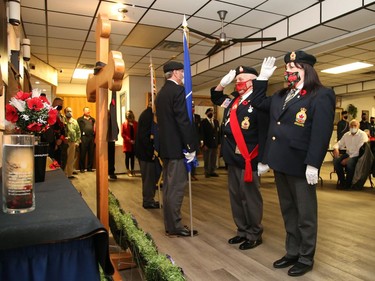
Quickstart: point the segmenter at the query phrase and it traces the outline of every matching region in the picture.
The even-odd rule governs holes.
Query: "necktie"
[[[291,100],[297,95],[298,91],[297,89],[291,89],[288,93],[283,105],[283,109],[285,109],[287,103]]]

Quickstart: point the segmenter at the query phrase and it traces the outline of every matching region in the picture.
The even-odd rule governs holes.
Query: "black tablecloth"
[[[108,232],[103,226],[87,205],[75,188],[66,177],[60,169],[46,172],[45,182],[35,184],[35,193],[36,207],[34,211],[24,214],[6,214],[0,211],[0,250],[12,249],[43,244],[58,243],[88,238],[92,238],[94,241],[95,252],[97,260],[107,274],[113,274],[113,268],[109,258],[108,239]]]

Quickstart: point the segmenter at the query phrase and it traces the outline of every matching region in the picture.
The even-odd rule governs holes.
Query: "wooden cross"
[[[97,197],[97,215],[101,222],[108,230],[109,226],[108,201],[108,152],[107,148],[108,106],[108,90],[115,91],[119,91],[122,86],[122,81],[125,71],[125,66],[121,52],[114,51],[108,52],[109,48],[109,39],[111,28],[111,24],[106,15],[99,14],[97,22],[96,35],[96,61],[106,64],[96,75],[90,74],[86,87],[86,93],[88,102],[96,102],[96,152],[96,175]]]

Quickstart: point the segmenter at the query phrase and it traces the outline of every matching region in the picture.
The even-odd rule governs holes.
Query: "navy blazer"
[[[172,159],[184,159],[183,150],[184,149],[190,152],[196,151],[198,144],[198,138],[193,124],[189,118],[186,105],[184,87],[177,84],[170,80],[167,80],[156,96],[155,102],[157,121],[159,130],[160,152],[161,158]]]
[[[333,127],[335,110],[335,92],[331,89],[321,87],[314,93],[299,94],[288,102],[284,110],[282,108],[286,95],[286,89],[276,92],[272,97],[258,96],[253,99],[254,106],[269,111],[270,117],[270,121],[265,155],[263,164],[267,164],[275,171],[281,172],[291,176],[305,177],[306,165],[310,165],[316,168],[320,169],[328,148],[331,135],[333,131]]]
[[[218,120],[214,119],[213,118],[214,126],[213,126],[207,118],[204,118],[201,122],[200,133],[203,144],[209,148],[217,148],[219,143],[219,124]]]
[[[262,160],[269,120],[267,112],[255,108],[252,104],[252,100],[253,96],[263,93],[265,95],[267,87],[267,81],[261,81],[253,80],[253,93],[243,102],[237,107],[237,118],[249,153],[254,149],[257,144],[259,144],[258,152],[258,156],[251,161],[253,171],[257,171],[257,164]],[[237,145],[230,126],[230,112],[235,98],[230,100],[230,104],[225,108],[224,113],[222,129],[223,138],[221,142],[222,148],[222,153],[224,160],[227,164],[236,166],[242,169],[245,169],[245,162],[243,156],[238,152]],[[215,91],[215,88],[211,88],[211,99],[214,104],[221,105],[229,97],[221,91]],[[248,120],[250,126],[243,126],[242,123],[244,120]],[[235,97],[239,96],[237,91],[230,94]]]

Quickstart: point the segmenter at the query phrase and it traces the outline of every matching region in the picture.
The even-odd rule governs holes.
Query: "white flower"
[[[32,97],[31,95],[32,98],[37,97],[39,97],[41,93],[41,90],[37,88],[35,89],[33,89],[32,92]]]
[[[26,102],[18,99],[14,97],[13,96],[10,100],[10,104],[14,106],[19,112],[24,112],[25,110]]]

